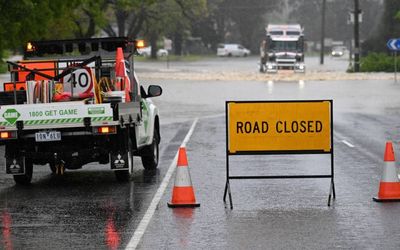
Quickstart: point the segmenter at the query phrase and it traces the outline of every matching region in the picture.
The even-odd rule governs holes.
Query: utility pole
[[[320,56],[320,64],[323,65],[324,63],[324,51],[325,43],[324,45],[325,37],[325,16],[326,4],[326,0],[322,0],[322,5],[321,28],[321,40],[320,45],[321,43]]]
[[[359,72],[360,70],[360,46],[359,27],[359,16],[360,12],[359,5],[359,0],[354,0],[354,70],[355,72]]]

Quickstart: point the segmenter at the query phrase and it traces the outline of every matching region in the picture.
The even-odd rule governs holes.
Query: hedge
[[[360,66],[361,72],[394,72],[395,67],[394,62],[394,57],[390,55],[388,55],[384,53],[369,53],[366,57],[362,57],[360,62]],[[397,56],[397,69],[399,72],[400,66],[400,56]]]

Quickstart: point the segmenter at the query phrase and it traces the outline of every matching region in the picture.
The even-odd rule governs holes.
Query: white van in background
[[[227,57],[234,56],[238,56],[236,57],[242,56],[246,57],[246,56],[250,55],[250,50],[246,49],[246,48],[239,44],[219,44],[217,50],[217,56],[229,56]]]

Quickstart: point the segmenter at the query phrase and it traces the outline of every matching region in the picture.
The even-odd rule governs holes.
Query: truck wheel
[[[25,174],[21,175],[13,175],[14,180],[16,184],[23,185],[28,185],[30,184],[32,179],[33,165],[32,160],[26,158],[25,161]]]
[[[153,140],[152,144],[145,148],[143,152],[144,152],[144,154],[141,158],[143,166],[146,170],[153,170],[157,168],[159,159],[159,143],[160,139],[159,138],[159,134],[157,128],[155,128],[154,133]]]

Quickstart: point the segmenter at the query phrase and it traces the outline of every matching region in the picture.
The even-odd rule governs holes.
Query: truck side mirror
[[[161,95],[162,93],[162,88],[160,86],[156,85],[151,85],[148,87],[147,96],[150,97],[156,97]]]

